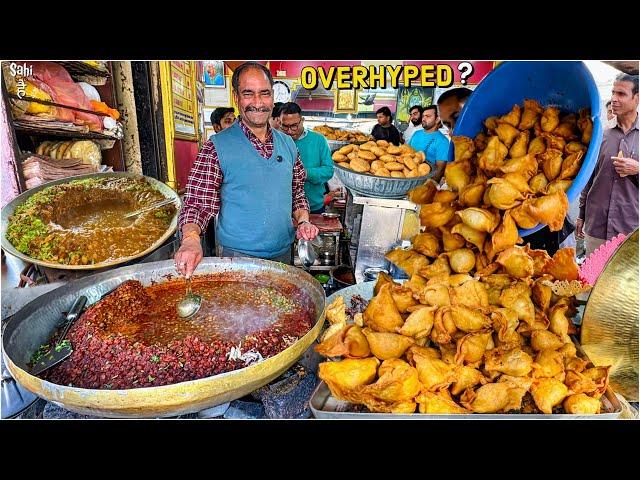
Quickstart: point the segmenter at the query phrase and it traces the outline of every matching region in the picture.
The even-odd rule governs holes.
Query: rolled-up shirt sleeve
[[[207,141],[199,153],[189,174],[186,191],[179,219],[179,230],[187,223],[196,223],[204,233],[212,217],[218,214],[220,207],[220,190],[223,180],[223,176],[216,150],[212,142]]]
[[[299,154],[298,154],[293,168],[292,191],[292,212],[301,209],[309,210],[309,204],[305,194],[304,187],[307,175],[303,165]]]

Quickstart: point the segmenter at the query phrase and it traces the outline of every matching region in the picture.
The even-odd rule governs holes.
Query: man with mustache
[[[409,144],[412,137],[414,133],[422,129],[422,121],[423,107],[420,105],[412,105],[409,110],[410,117],[409,118],[409,124],[403,133],[405,143]]]
[[[242,256],[256,257],[291,264],[291,245],[295,236],[309,240],[316,237],[318,229],[309,222],[309,205],[304,192],[306,173],[293,140],[287,135],[272,128],[269,123],[273,106],[273,81],[270,71],[262,65],[254,62],[248,62],[239,66],[234,72],[232,79],[233,96],[240,113],[239,120],[204,144],[190,172],[183,206],[178,222],[182,233],[182,243],[175,256],[176,268],[180,274],[189,278],[203,257],[200,236],[213,216],[218,215],[216,231],[220,255],[233,257]]]

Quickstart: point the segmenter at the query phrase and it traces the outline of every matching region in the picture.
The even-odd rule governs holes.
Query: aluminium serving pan
[[[178,212],[181,202],[177,193],[167,185],[154,178],[127,172],[105,172],[69,177],[49,182],[33,188],[26,191],[14,199],[3,208],[1,214],[0,239],[2,249],[11,254],[27,262],[49,268],[71,270],[94,270],[119,265],[147,255],[162,245],[176,231],[178,219]],[[7,240],[6,235],[10,217],[17,207],[27,201],[33,195],[51,186],[68,183],[72,181],[93,178],[103,178],[106,177],[122,177],[143,178],[166,198],[172,198],[176,207],[176,213],[164,234],[146,249],[134,255],[91,265],[68,265],[33,258],[19,251]]]
[[[622,405],[609,386],[601,398],[602,408],[602,413],[594,415],[552,414],[479,414],[475,413],[463,414],[423,414],[419,413],[407,414],[375,413],[364,413],[349,411],[349,402],[338,400],[332,396],[327,384],[323,381],[317,386],[310,399],[309,404],[314,417],[324,419],[378,419],[445,420],[533,420],[537,419],[550,420],[606,420],[617,419],[623,410]],[[352,297],[356,294],[369,301],[373,296],[373,290],[376,282],[370,281],[351,286],[336,292],[327,298],[327,305],[329,305],[339,296],[343,297],[346,305],[349,305]],[[574,338],[579,357],[588,359],[587,355],[579,344]]]
[[[103,417],[144,418],[182,415],[195,412],[239,398],[265,385],[280,375],[296,362],[316,339],[324,322],[325,298],[324,290],[314,278],[302,270],[280,263],[251,258],[223,258],[212,257],[203,259],[196,271],[195,275],[234,271],[250,274],[265,273],[278,278],[283,277],[303,290],[311,298],[316,310],[315,322],[309,332],[278,354],[244,368],[196,380],[155,387],[115,390],[86,389],[55,384],[29,374],[27,364],[40,345],[47,342],[60,320],[61,312],[66,311],[79,295],[87,296],[89,304],[93,304],[103,295],[126,280],[136,279],[146,286],[154,282],[163,282],[176,273],[173,260],[127,266],[93,275],[67,284],[37,298],[14,315],[6,326],[2,338],[5,363],[13,377],[23,386],[40,397],[73,412]]]

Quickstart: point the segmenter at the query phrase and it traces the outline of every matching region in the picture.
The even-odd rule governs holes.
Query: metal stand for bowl
[[[405,227],[405,220],[409,212],[417,212],[418,206],[407,200],[387,199],[359,196],[351,197],[347,208],[352,210],[347,215],[353,222],[350,229],[352,236],[352,245],[356,245],[354,258],[352,260],[355,272],[356,282],[360,283],[367,280],[364,273],[366,269],[373,267],[389,270],[390,266],[385,254],[394,247],[401,244]],[[363,213],[352,214],[361,208]]]

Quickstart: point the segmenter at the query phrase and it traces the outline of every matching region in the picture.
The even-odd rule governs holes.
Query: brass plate
[[[638,246],[638,229],[619,247],[609,261],[595,284],[585,308],[582,324],[580,342],[589,357],[595,365],[613,365],[610,374],[610,384],[615,391],[621,394],[629,401],[638,402],[638,368],[638,323],[639,319],[638,298],[639,279]]]

